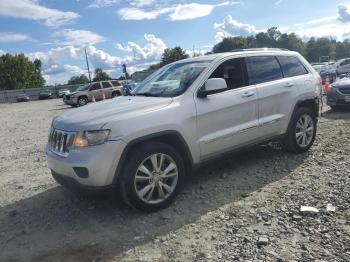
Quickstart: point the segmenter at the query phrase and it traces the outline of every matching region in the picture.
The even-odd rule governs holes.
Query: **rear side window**
[[[259,56],[255,57],[247,57],[247,63],[249,72],[250,84],[258,84],[267,82],[281,79],[283,78],[283,74],[282,73],[281,68],[277,60],[274,56]]]
[[[308,72],[298,58],[291,56],[278,56],[278,59],[281,65],[284,77],[291,77],[303,75],[308,74]]]
[[[114,87],[115,86],[120,86],[120,83],[117,81],[111,81]]]
[[[226,81],[228,89],[234,89],[242,87],[247,86],[247,78],[246,67],[245,62],[243,58],[235,58],[237,59],[232,59],[224,62],[215,70],[209,78],[222,78]]]
[[[100,83],[94,83],[96,84],[92,84],[89,90],[92,91],[96,90],[101,89]]]
[[[103,89],[104,88],[109,88],[113,86],[108,82],[102,82]]]

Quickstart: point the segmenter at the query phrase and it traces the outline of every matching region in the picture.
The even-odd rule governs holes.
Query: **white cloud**
[[[38,1],[34,0],[2,0],[0,3],[0,16],[28,19],[32,20],[43,21],[45,25],[50,26],[58,26],[66,23],[78,18],[80,16],[76,13],[72,12],[67,12],[54,9],[39,5]]]
[[[0,49],[0,56],[4,54],[6,53],[4,51]]]
[[[4,32],[0,32],[0,42],[17,42],[24,41],[30,39],[29,36],[28,36],[24,34],[12,33]]]
[[[181,4],[176,6],[173,11],[170,15],[170,19],[174,21],[179,20],[188,20],[197,18],[209,15],[213,10],[216,6],[212,5],[204,4],[192,3],[190,4]]]
[[[109,6],[113,5],[121,1],[119,0],[95,0],[95,1],[87,7],[92,8],[97,8]]]
[[[155,19],[162,14],[169,13],[172,9],[167,8],[159,9],[148,11],[143,10],[139,8],[129,7],[125,7],[127,8],[122,8],[117,11],[117,12],[122,20],[150,20]]]
[[[220,42],[224,37],[233,36],[247,36],[254,35],[260,31],[256,29],[254,25],[243,23],[236,20],[231,17],[233,16],[228,15],[223,21],[222,23],[214,23],[214,29],[218,30],[218,31],[215,37],[216,42]]]
[[[338,19],[343,22],[350,22],[350,10],[349,6],[348,6],[344,4],[339,4],[338,7],[338,17],[339,15]]]
[[[154,0],[134,0],[130,2],[131,5],[139,7],[146,6],[148,6],[154,3],[156,1]]]
[[[166,46],[162,40],[151,34],[145,34],[144,36],[146,44],[142,46],[134,42],[129,42],[125,45],[118,44],[117,47],[122,50],[128,53],[124,56],[114,56],[102,50],[91,44],[86,47],[88,58],[92,69],[99,67],[108,72],[113,76],[118,77],[121,73],[121,65],[126,62],[130,74],[133,70],[144,69],[148,67],[151,64],[159,61]],[[61,80],[63,74],[66,79],[62,82],[66,82],[69,77],[73,75],[78,75],[84,73],[84,70],[77,66],[73,65],[68,65],[64,62],[68,60],[73,61],[85,66],[84,48],[83,46],[66,46],[53,48],[45,52],[35,52],[26,54],[30,60],[39,59],[42,61],[43,74],[50,76],[50,83],[54,83],[59,75]]]
[[[69,45],[77,45],[96,44],[105,41],[104,37],[101,36],[93,32],[85,30],[83,30],[65,29],[61,31],[57,31],[53,33],[53,36],[63,37],[65,39],[64,42],[60,42],[60,44]]]
[[[119,9],[117,12],[120,16],[122,20],[148,20],[155,19],[161,15],[165,14],[169,14],[169,19],[173,21],[180,20],[188,20],[206,16],[210,14],[215,8],[223,6],[232,5],[240,3],[236,1],[227,1],[220,4],[213,5],[207,4],[192,3],[184,4],[179,4],[168,6],[152,6],[154,7],[149,9],[145,9],[139,8],[145,5],[150,5],[155,1],[136,1],[141,3],[137,4],[133,4],[137,7],[127,7]]]
[[[121,45],[122,44],[117,44],[117,48],[123,51],[129,52],[133,52],[134,58],[136,60],[140,60],[144,62],[147,61],[152,61],[159,60],[161,57],[166,47],[165,43],[159,38],[155,37],[155,35],[149,34],[145,34],[144,37],[145,39],[148,43],[143,47],[133,42],[127,42],[129,43],[125,46]]]
[[[64,64],[65,65],[58,64],[54,64],[44,70],[43,69],[43,74],[46,75],[50,76],[53,75],[65,73],[69,73],[75,75],[80,75],[84,73],[84,71],[79,67],[74,65]]]
[[[276,6],[281,4],[283,1],[284,0],[278,0],[274,2],[274,6],[275,4]]]

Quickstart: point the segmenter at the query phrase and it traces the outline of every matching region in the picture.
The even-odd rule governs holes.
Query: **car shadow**
[[[308,153],[300,155],[293,155],[270,146],[259,146],[240,153],[232,154],[207,164],[188,177],[187,182],[177,199],[169,208],[155,213],[146,214],[132,209],[123,204],[114,193],[74,194],[59,185],[31,197],[0,208],[0,248],[1,260],[10,261],[94,261],[121,257],[123,252],[133,247],[141,245],[163,235],[176,230],[199,219],[202,215],[245,197],[255,191],[261,190],[264,186],[279,180],[288,175],[308,157]]]
[[[350,107],[340,107],[336,109],[330,109],[324,112],[323,113],[322,117],[332,120],[336,120],[340,119],[349,120],[350,118]]]

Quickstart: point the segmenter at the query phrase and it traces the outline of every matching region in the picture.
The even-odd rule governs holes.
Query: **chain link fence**
[[[31,100],[38,100],[40,91],[44,90],[48,90],[51,91],[53,98],[58,98],[59,91],[62,90],[68,90],[71,92],[75,91],[80,85],[65,85],[61,86],[50,86],[43,88],[23,89],[8,90],[0,91],[0,103],[13,103],[17,102],[17,97],[24,94],[28,96]]]

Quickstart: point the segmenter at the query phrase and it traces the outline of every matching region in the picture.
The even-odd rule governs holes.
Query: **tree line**
[[[262,48],[266,47],[271,48],[282,48],[298,52],[304,56],[310,63],[319,62],[321,57],[328,57],[333,61],[350,57],[350,41],[347,39],[343,41],[338,41],[334,39],[324,37],[320,38],[311,38],[306,42],[294,33],[281,33],[276,27],[272,27],[265,32],[260,32],[254,36],[242,37],[244,36],[228,37],[224,38],[223,40],[214,46],[211,53],[215,53],[228,52],[237,49],[258,48]]]
[[[236,49],[259,48],[282,48],[298,52],[304,56],[309,62],[319,62],[320,57],[329,57],[332,61],[350,57],[350,40],[339,41],[329,38],[311,38],[307,41],[303,41],[299,36],[294,33],[283,33],[279,31],[277,27],[273,27],[264,32],[260,32],[255,35],[245,37],[241,36],[227,37],[223,38],[221,42],[217,43],[208,54],[213,53],[229,52]],[[29,88],[42,87],[45,83],[41,70],[41,61],[37,59],[32,62],[22,54],[15,55],[7,54],[0,55],[0,90]],[[170,63],[190,57],[182,47],[177,47],[165,49],[160,62],[150,66],[147,70],[155,70]],[[100,68],[96,68],[94,74],[92,81],[102,81],[112,79],[107,73]],[[66,84],[84,84],[90,82],[85,74],[71,77]],[[123,75],[118,79],[124,79]]]

